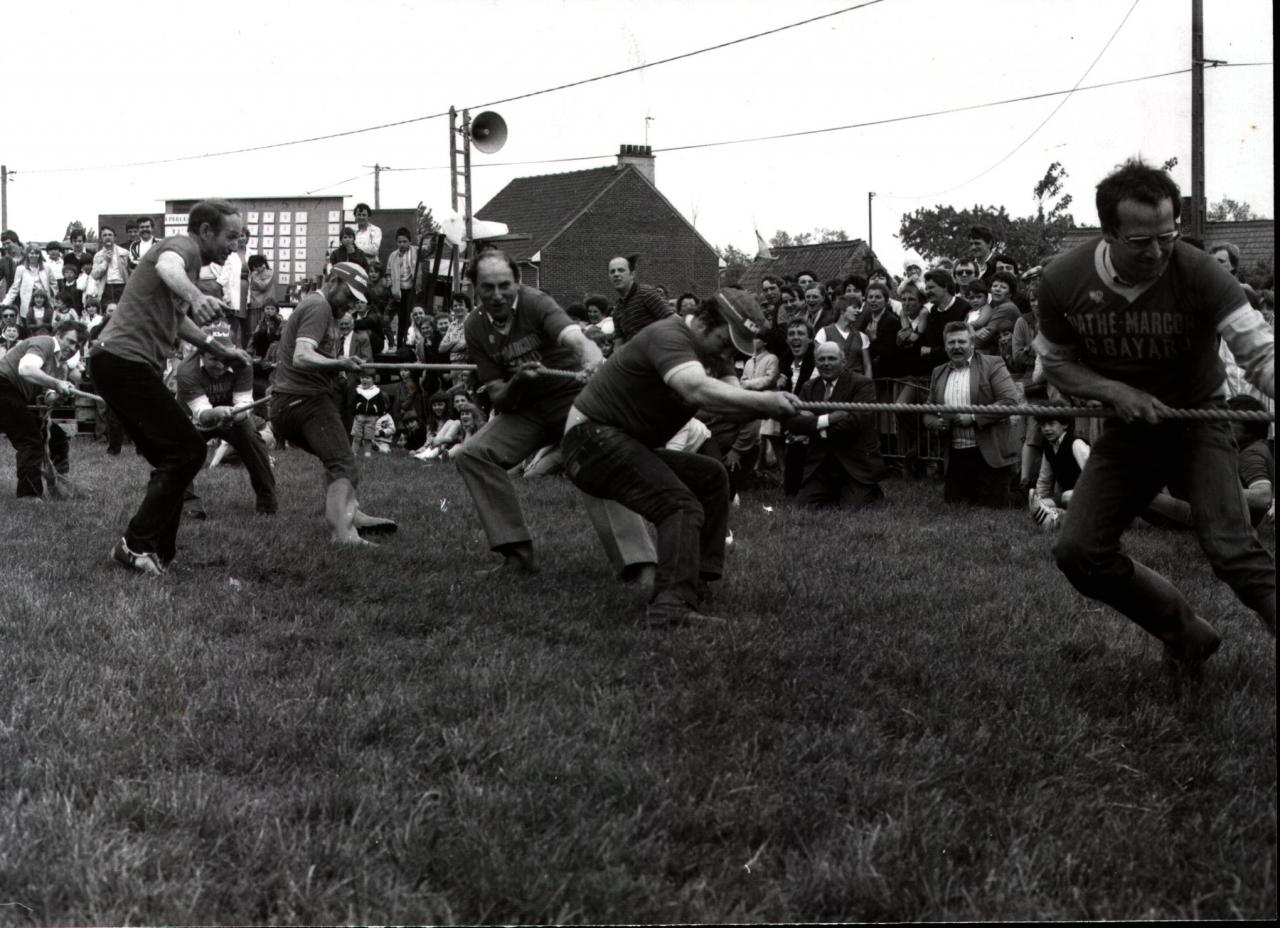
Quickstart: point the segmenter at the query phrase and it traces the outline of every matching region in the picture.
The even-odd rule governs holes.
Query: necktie
[[[833,391],[834,385],[834,381],[828,381],[825,385],[824,400],[830,401]]]

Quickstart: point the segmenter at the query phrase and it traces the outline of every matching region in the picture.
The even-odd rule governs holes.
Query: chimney
[[[620,168],[629,164],[634,165],[637,169],[650,183],[655,185],[655,157],[652,152],[651,146],[622,144],[616,159]]]

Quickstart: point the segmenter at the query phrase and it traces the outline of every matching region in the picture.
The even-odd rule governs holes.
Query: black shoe
[[[707,614],[683,603],[654,602],[647,607],[644,618],[644,625],[654,628],[685,626],[697,626],[715,628],[728,626],[725,619]]]
[[[362,536],[377,536],[394,534],[398,530],[398,526],[393,520],[385,520],[368,526],[361,526],[356,528],[357,532]]]
[[[505,577],[530,577],[540,573],[540,569],[532,560],[526,561],[517,557],[507,556],[502,562],[495,566],[474,571],[474,575],[478,578],[485,578],[499,580]]]

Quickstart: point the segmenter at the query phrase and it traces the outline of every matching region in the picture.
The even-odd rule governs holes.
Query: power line
[[[319,191],[342,184],[361,179],[370,176],[375,172],[369,171],[341,180],[323,185],[310,190],[305,190],[305,195],[311,195]]]
[[[1073,87],[940,110],[930,111],[856,123],[802,130],[778,134],[694,143],[653,149],[654,154],[777,140],[871,127],[978,110],[1130,84],[1189,73],[1189,68],[1175,70],[1082,86],[1078,83]],[[615,153],[598,154],[523,161],[473,163],[473,168],[549,164],[613,158]],[[449,169],[449,164],[386,169],[405,172],[414,172]],[[1219,67],[1271,67],[1271,62],[1227,63]]]
[[[737,45],[885,2],[885,0],[863,0],[863,2],[820,15],[721,43],[604,74],[480,104],[474,104],[467,108],[477,109],[526,99],[629,74]],[[28,174],[55,174],[161,165],[270,150],[368,133],[448,116],[449,110],[361,128],[341,131],[299,139],[186,156],[104,165],[86,165],[77,167],[33,170],[22,172]]]
[[[947,189],[916,196],[889,194],[885,195],[894,199],[919,199],[947,194],[967,186],[987,175],[1006,162],[1029,142],[1065,105],[1098,63],[1114,41],[1136,8],[1140,0],[1134,1],[1102,48],[1082,74],[1073,87],[1031,132],[1001,158],[984,170],[965,181]]]

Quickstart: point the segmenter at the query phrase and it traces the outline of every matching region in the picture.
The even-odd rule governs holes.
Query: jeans
[[[658,537],[654,601],[697,606],[699,579],[717,579],[722,575],[730,498],[728,476],[722,464],[704,455],[649,448],[617,428],[586,421],[567,432],[561,443],[566,472],[576,487],[591,495],[616,501],[656,525]]]
[[[1164,421],[1156,425],[1108,421],[1073,492],[1069,516],[1053,551],[1058,565],[1077,591],[1111,606],[1145,627],[1153,617],[1174,622],[1188,621],[1193,614],[1191,606],[1171,584],[1122,553],[1120,539],[1124,531],[1166,484],[1185,485],[1197,538],[1215,574],[1232,588],[1239,600],[1275,627],[1275,561],[1253,532],[1237,475],[1237,454],[1229,422]]]
[[[17,484],[16,497],[42,497],[44,489],[42,475],[46,437],[50,455],[56,472],[63,474],[69,473],[69,443],[65,432],[56,424],[43,421],[39,413],[29,407],[26,397],[6,379],[0,378],[0,430],[6,433],[16,453]]]
[[[269,452],[265,443],[255,428],[251,416],[224,427],[203,433],[204,439],[217,438],[224,440],[236,451],[248,474],[255,496],[255,510],[259,513],[276,513],[278,509],[275,476],[271,466]]]
[[[135,552],[157,554],[166,565],[176,554],[176,538],[181,518],[184,492],[204,464],[207,444],[192,424],[190,414],[167,389],[159,373],[146,363],[126,360],[100,350],[92,360],[94,383],[100,395],[117,415],[124,430],[132,439],[138,452],[153,466],[146,493],[124,536],[126,544]]]

